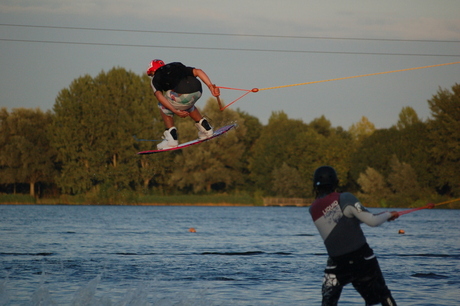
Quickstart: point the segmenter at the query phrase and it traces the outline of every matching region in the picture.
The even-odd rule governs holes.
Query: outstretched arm
[[[344,209],[344,215],[349,218],[354,217],[358,218],[362,222],[369,226],[374,227],[378,226],[387,221],[391,221],[395,219],[395,214],[398,215],[397,212],[385,212],[378,214],[373,214],[365,210],[358,210],[355,206],[349,205]]]
[[[211,93],[214,97],[218,97],[220,94],[220,90],[212,83],[210,79],[204,71],[200,69],[194,68],[193,71],[194,76],[195,76],[201,79],[208,87]]]

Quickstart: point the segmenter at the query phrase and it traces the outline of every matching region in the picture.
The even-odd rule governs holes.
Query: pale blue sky
[[[156,1],[152,0],[88,0],[70,1],[48,0],[0,0],[0,106],[10,108],[18,107],[52,109],[57,94],[75,79],[85,74],[93,76],[117,66],[125,68],[139,74],[144,73],[151,59],[160,58],[167,62],[177,61],[203,69],[217,85],[247,89],[286,85],[460,61],[460,1],[432,0],[377,1],[233,0]],[[239,108],[257,117],[265,124],[273,111],[285,111],[290,117],[308,122],[323,115],[335,126],[342,126],[345,130],[365,116],[379,128],[389,127],[397,122],[399,113],[404,106],[412,106],[423,120],[431,115],[427,103],[440,87],[449,89],[456,83],[460,83],[460,64],[447,66],[318,84],[270,90],[249,94],[230,108]],[[190,34],[49,28],[64,27],[196,33]],[[241,92],[222,90],[222,99],[228,103],[239,96]],[[202,106],[211,95],[206,91],[198,106]],[[46,27],[21,27],[8,25],[48,26]],[[203,33],[245,35],[203,35]],[[376,40],[353,40],[349,38],[363,38]],[[78,42],[84,44],[69,44],[65,42]]]

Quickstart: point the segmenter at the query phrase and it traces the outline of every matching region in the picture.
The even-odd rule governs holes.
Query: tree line
[[[267,124],[263,125],[256,117],[238,109],[227,109],[221,113],[214,98],[210,98],[201,110],[215,127],[237,122],[237,129],[211,141],[186,149],[172,152],[141,156],[135,152],[156,148],[154,138],[159,138],[164,129],[155,98],[149,86],[150,78],[137,75],[122,68],[113,68],[94,77],[87,75],[78,78],[58,93],[52,110],[44,112],[39,109],[16,108],[10,111],[3,107],[0,112],[0,193],[28,193],[35,197],[80,196],[90,202],[95,199],[134,201],[139,194],[161,195],[226,193],[231,194],[246,193],[254,196],[293,197],[312,197],[311,179],[313,171],[320,165],[332,165],[338,172],[341,189],[357,193],[368,205],[383,206],[409,206],[419,202],[460,196],[460,85],[455,83],[450,90],[441,88],[428,102],[432,117],[422,121],[411,107],[402,108],[396,125],[386,129],[378,129],[365,117],[345,131],[342,127],[335,127],[323,116],[308,123],[290,118],[283,112],[273,112]],[[192,119],[177,119],[180,142],[184,142],[198,137]]]

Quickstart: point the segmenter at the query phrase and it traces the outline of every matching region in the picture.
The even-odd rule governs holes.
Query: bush
[[[34,204],[36,203],[36,199],[32,196],[23,194],[0,194],[0,203],[5,204]]]
[[[147,203],[158,204],[241,204],[252,205],[255,203],[254,198],[249,195],[245,194],[228,195],[224,194],[216,194],[214,195],[176,195],[166,196],[150,195],[140,196],[138,200],[139,203]]]

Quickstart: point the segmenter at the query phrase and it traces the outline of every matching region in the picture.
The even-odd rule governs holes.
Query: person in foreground
[[[146,74],[152,77],[151,86],[158,101],[158,106],[160,110],[166,129],[163,136],[163,141],[156,146],[160,150],[176,147],[178,146],[178,135],[176,127],[174,125],[174,115],[184,118],[189,116],[193,119],[198,130],[198,138],[203,139],[210,138],[213,134],[213,130],[208,122],[194,105],[202,95],[202,84],[197,77],[207,85],[212,95],[216,97],[220,96],[220,90],[211,81],[203,70],[186,66],[180,62],[176,62],[165,64],[162,60],[156,59],[151,61]]]
[[[322,306],[337,305],[344,286],[351,283],[364,299],[367,305],[373,305],[380,304],[386,306],[395,306],[396,303],[386,285],[376,257],[368,244],[359,223],[364,223],[373,227],[378,226],[385,222],[394,220],[400,215],[395,211],[373,215],[365,208],[353,194],[347,192],[343,193],[336,192],[339,182],[335,169],[329,166],[321,166],[314,172],[313,187],[316,198],[310,207],[310,214],[324,242],[329,256],[325,272],[322,288]]]

